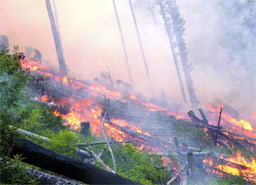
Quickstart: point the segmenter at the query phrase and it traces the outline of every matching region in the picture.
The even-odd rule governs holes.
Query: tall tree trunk
[[[173,58],[175,65],[176,70],[179,83],[184,103],[187,103],[187,100],[183,84],[179,67],[176,55],[173,42],[173,33],[172,28],[168,19],[166,16],[166,12],[165,11],[164,6],[161,1],[159,1],[160,9],[160,13],[162,14],[162,18],[163,18],[167,34],[169,41],[170,46],[173,57]]]
[[[120,22],[119,17],[117,10],[117,9],[116,5],[115,0],[113,0],[113,5],[115,13],[117,23],[121,39],[123,50],[125,58],[126,65],[130,81],[130,82],[132,86],[132,88],[134,88],[134,84],[130,68],[128,58],[126,46],[124,40],[124,38]]]
[[[196,95],[194,90],[193,83],[190,73],[190,68],[188,64],[187,54],[186,47],[183,37],[184,27],[183,29],[184,21],[180,16],[177,5],[176,4],[176,0],[167,0],[168,10],[171,17],[172,21],[173,30],[175,35],[178,46],[179,51],[182,64],[186,82],[188,90],[190,101],[193,109],[197,109],[199,102],[197,99]]]
[[[132,14],[133,21],[136,31],[138,41],[142,57],[144,64],[144,66],[145,68],[148,81],[152,97],[154,93],[153,91],[152,84],[152,83],[148,67],[148,65],[145,55],[142,43],[140,34],[139,29],[138,27],[136,18],[132,3],[132,2],[133,1],[129,0],[130,9]]]
[[[56,24],[53,13],[51,5],[50,0],[45,0],[48,13],[48,14],[50,21],[53,35],[58,59],[60,71],[64,76],[67,75],[67,70],[64,57],[63,55],[63,51],[60,37]]]

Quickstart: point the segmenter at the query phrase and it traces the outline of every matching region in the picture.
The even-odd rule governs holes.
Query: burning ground
[[[110,86],[99,79],[93,82],[83,81],[67,76],[62,76],[54,69],[31,60],[28,60],[23,63],[23,68],[29,68],[35,79],[31,86],[34,101],[39,102],[45,102],[54,109],[54,114],[60,116],[65,120],[65,124],[76,130],[81,128],[81,122],[90,122],[91,131],[95,136],[102,137],[102,121],[104,121],[105,132],[108,138],[117,141],[132,141],[137,149],[165,156],[172,155],[178,160],[181,167],[184,162],[184,156],[190,152],[194,152],[194,156],[199,155],[198,160],[205,174],[214,174],[221,177],[240,176],[249,182],[256,182],[256,166],[255,162],[256,138],[255,128],[247,121],[239,118],[239,114],[231,107],[218,100],[204,107],[207,124],[201,114],[202,118],[193,114],[187,114],[182,110],[159,100],[150,100],[140,95],[130,94],[131,90],[127,87],[121,91]],[[221,117],[222,115],[215,148],[214,143],[217,129],[216,125],[218,120],[220,107],[224,108]],[[176,145],[172,138],[176,138],[181,143]],[[172,168],[178,171],[180,167]],[[166,164],[171,165],[172,161]]]

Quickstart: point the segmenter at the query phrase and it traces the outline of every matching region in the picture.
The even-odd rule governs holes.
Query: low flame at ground
[[[95,83],[94,84],[84,83],[79,80],[66,76],[61,76],[58,72],[36,62],[30,61],[23,64],[23,68],[28,68],[32,71],[45,77],[53,79],[57,84],[57,82],[72,89],[74,94],[69,97],[61,97],[56,100],[55,105],[62,107],[68,107],[68,112],[61,113],[61,110],[55,110],[54,114],[63,118],[66,122],[65,124],[74,129],[80,129],[81,125],[81,122],[90,122],[91,129],[92,133],[98,136],[102,136],[102,121],[103,107],[97,100],[98,97],[102,98],[107,97],[112,100],[120,100],[124,101],[128,100],[140,105],[142,107],[152,113],[158,111],[164,112],[168,115],[172,115],[177,119],[188,119],[188,116],[181,112],[176,113],[171,111],[164,107],[152,103],[146,102],[138,98],[134,95],[124,96],[121,92],[114,90],[110,90],[102,85]],[[135,133],[141,134],[145,136],[151,136],[150,132],[144,130],[139,126],[136,123],[121,119],[115,119],[111,117],[109,121],[105,120],[104,127],[108,138],[112,138],[116,141],[138,140],[120,129],[125,128]],[[206,158],[204,162],[227,173],[234,175],[242,175],[246,177],[246,180],[255,180],[256,168],[255,160],[252,157],[251,162],[246,161],[239,152],[236,156],[225,160],[238,164],[244,165],[248,169],[238,169],[225,165],[219,165],[213,164],[213,159],[211,162],[211,158]],[[239,134],[244,134],[256,138],[255,130],[250,123],[244,120],[237,120],[224,111],[222,114],[222,119],[221,126],[232,132],[242,132]],[[207,108],[210,113],[211,111],[211,120],[216,121],[219,115],[219,107],[223,105],[214,106],[208,104]],[[146,150],[150,152],[158,152],[157,148],[154,148],[144,143],[145,144],[135,145],[139,150]],[[44,95],[40,98],[42,102],[50,102],[48,95]],[[87,96],[80,99],[74,95],[78,91],[83,94]],[[142,123],[146,124],[145,119]],[[255,117],[254,113],[252,117]]]
[[[251,181],[256,183],[256,163],[254,158],[252,156],[250,161],[247,160],[242,156],[240,151],[238,151],[236,155],[232,157],[229,158],[225,158],[226,161],[230,162],[230,164],[228,163],[225,165],[218,164],[214,164],[213,158],[209,158],[209,157],[204,159],[204,162],[211,166],[229,174],[236,176],[243,176],[245,180]],[[233,162],[235,164],[241,165],[244,167],[239,168],[234,166],[234,165],[232,166]]]
[[[213,105],[208,104],[207,106],[207,110],[211,112],[211,116],[212,120],[217,118],[219,114],[220,107],[222,107],[223,107],[223,109],[221,120],[221,126],[225,128],[227,130],[241,135],[245,135],[253,138],[256,139],[256,135],[255,130],[252,125],[248,121],[240,119],[239,120],[233,117],[225,111],[225,107],[224,106],[220,104],[215,107],[211,106]]]

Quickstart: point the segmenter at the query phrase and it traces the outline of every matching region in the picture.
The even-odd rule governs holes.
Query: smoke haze
[[[250,31],[251,27],[244,25],[244,19],[251,16],[247,10],[236,8],[237,4],[247,3],[241,0],[236,3],[224,3],[220,0],[215,2],[207,0],[179,0],[178,4],[181,15],[185,21],[185,40],[188,51],[188,60],[194,65],[191,74],[194,83],[195,91],[202,106],[216,98],[220,99],[234,107],[248,119],[252,112],[256,112],[256,92],[255,81],[256,77],[255,36],[255,31]],[[56,0],[58,20],[66,62],[71,74],[84,79],[94,79],[100,71],[110,71],[114,78],[129,82],[119,33],[113,7],[112,0],[76,0],[70,1]],[[178,102],[182,102],[177,76],[163,22],[159,14],[158,5],[153,5],[154,1],[142,0],[134,1],[135,12],[153,84],[155,95],[159,96],[162,92]],[[0,0],[1,7],[0,18],[0,34],[7,35],[12,45],[19,45],[22,50],[29,46],[41,50],[44,60],[48,60],[54,65],[58,65],[50,24],[44,0]],[[116,3],[126,43],[130,65],[135,84],[135,90],[149,96],[149,90],[145,71],[136,36],[128,1],[117,1]],[[255,12],[256,2],[252,0],[254,7]],[[240,32],[243,40],[238,36]],[[231,15],[240,14],[236,17]]]

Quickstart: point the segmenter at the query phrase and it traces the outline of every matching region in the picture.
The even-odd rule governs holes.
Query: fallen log
[[[102,144],[103,145],[108,144],[105,142],[95,142],[91,143],[79,143],[75,145],[80,146],[95,145],[101,145]],[[113,144],[126,143],[134,143],[139,141],[132,140],[128,140],[126,141],[111,141],[108,143]]]
[[[24,138],[15,138],[14,145],[11,154],[12,157],[17,154],[22,155],[25,159],[22,161],[36,166],[37,166],[43,169],[51,171],[75,180],[83,182],[89,184],[140,184],[130,180],[116,174],[111,173],[103,170],[95,166],[88,163],[81,162],[53,151],[45,148]]]
[[[24,130],[19,128],[18,130],[17,128],[17,132],[18,132],[27,136],[43,140],[44,141],[50,141],[50,139],[43,136],[38,135],[34,133]],[[91,157],[88,152],[77,148],[77,149],[74,150],[74,151],[83,157],[88,159],[91,158]],[[12,126],[11,126],[9,127],[16,128]]]
[[[76,181],[65,179],[61,177],[51,174],[34,169],[28,167],[24,168],[27,170],[27,174],[31,177],[35,179],[41,184],[48,184],[65,185],[79,185],[82,183]]]

